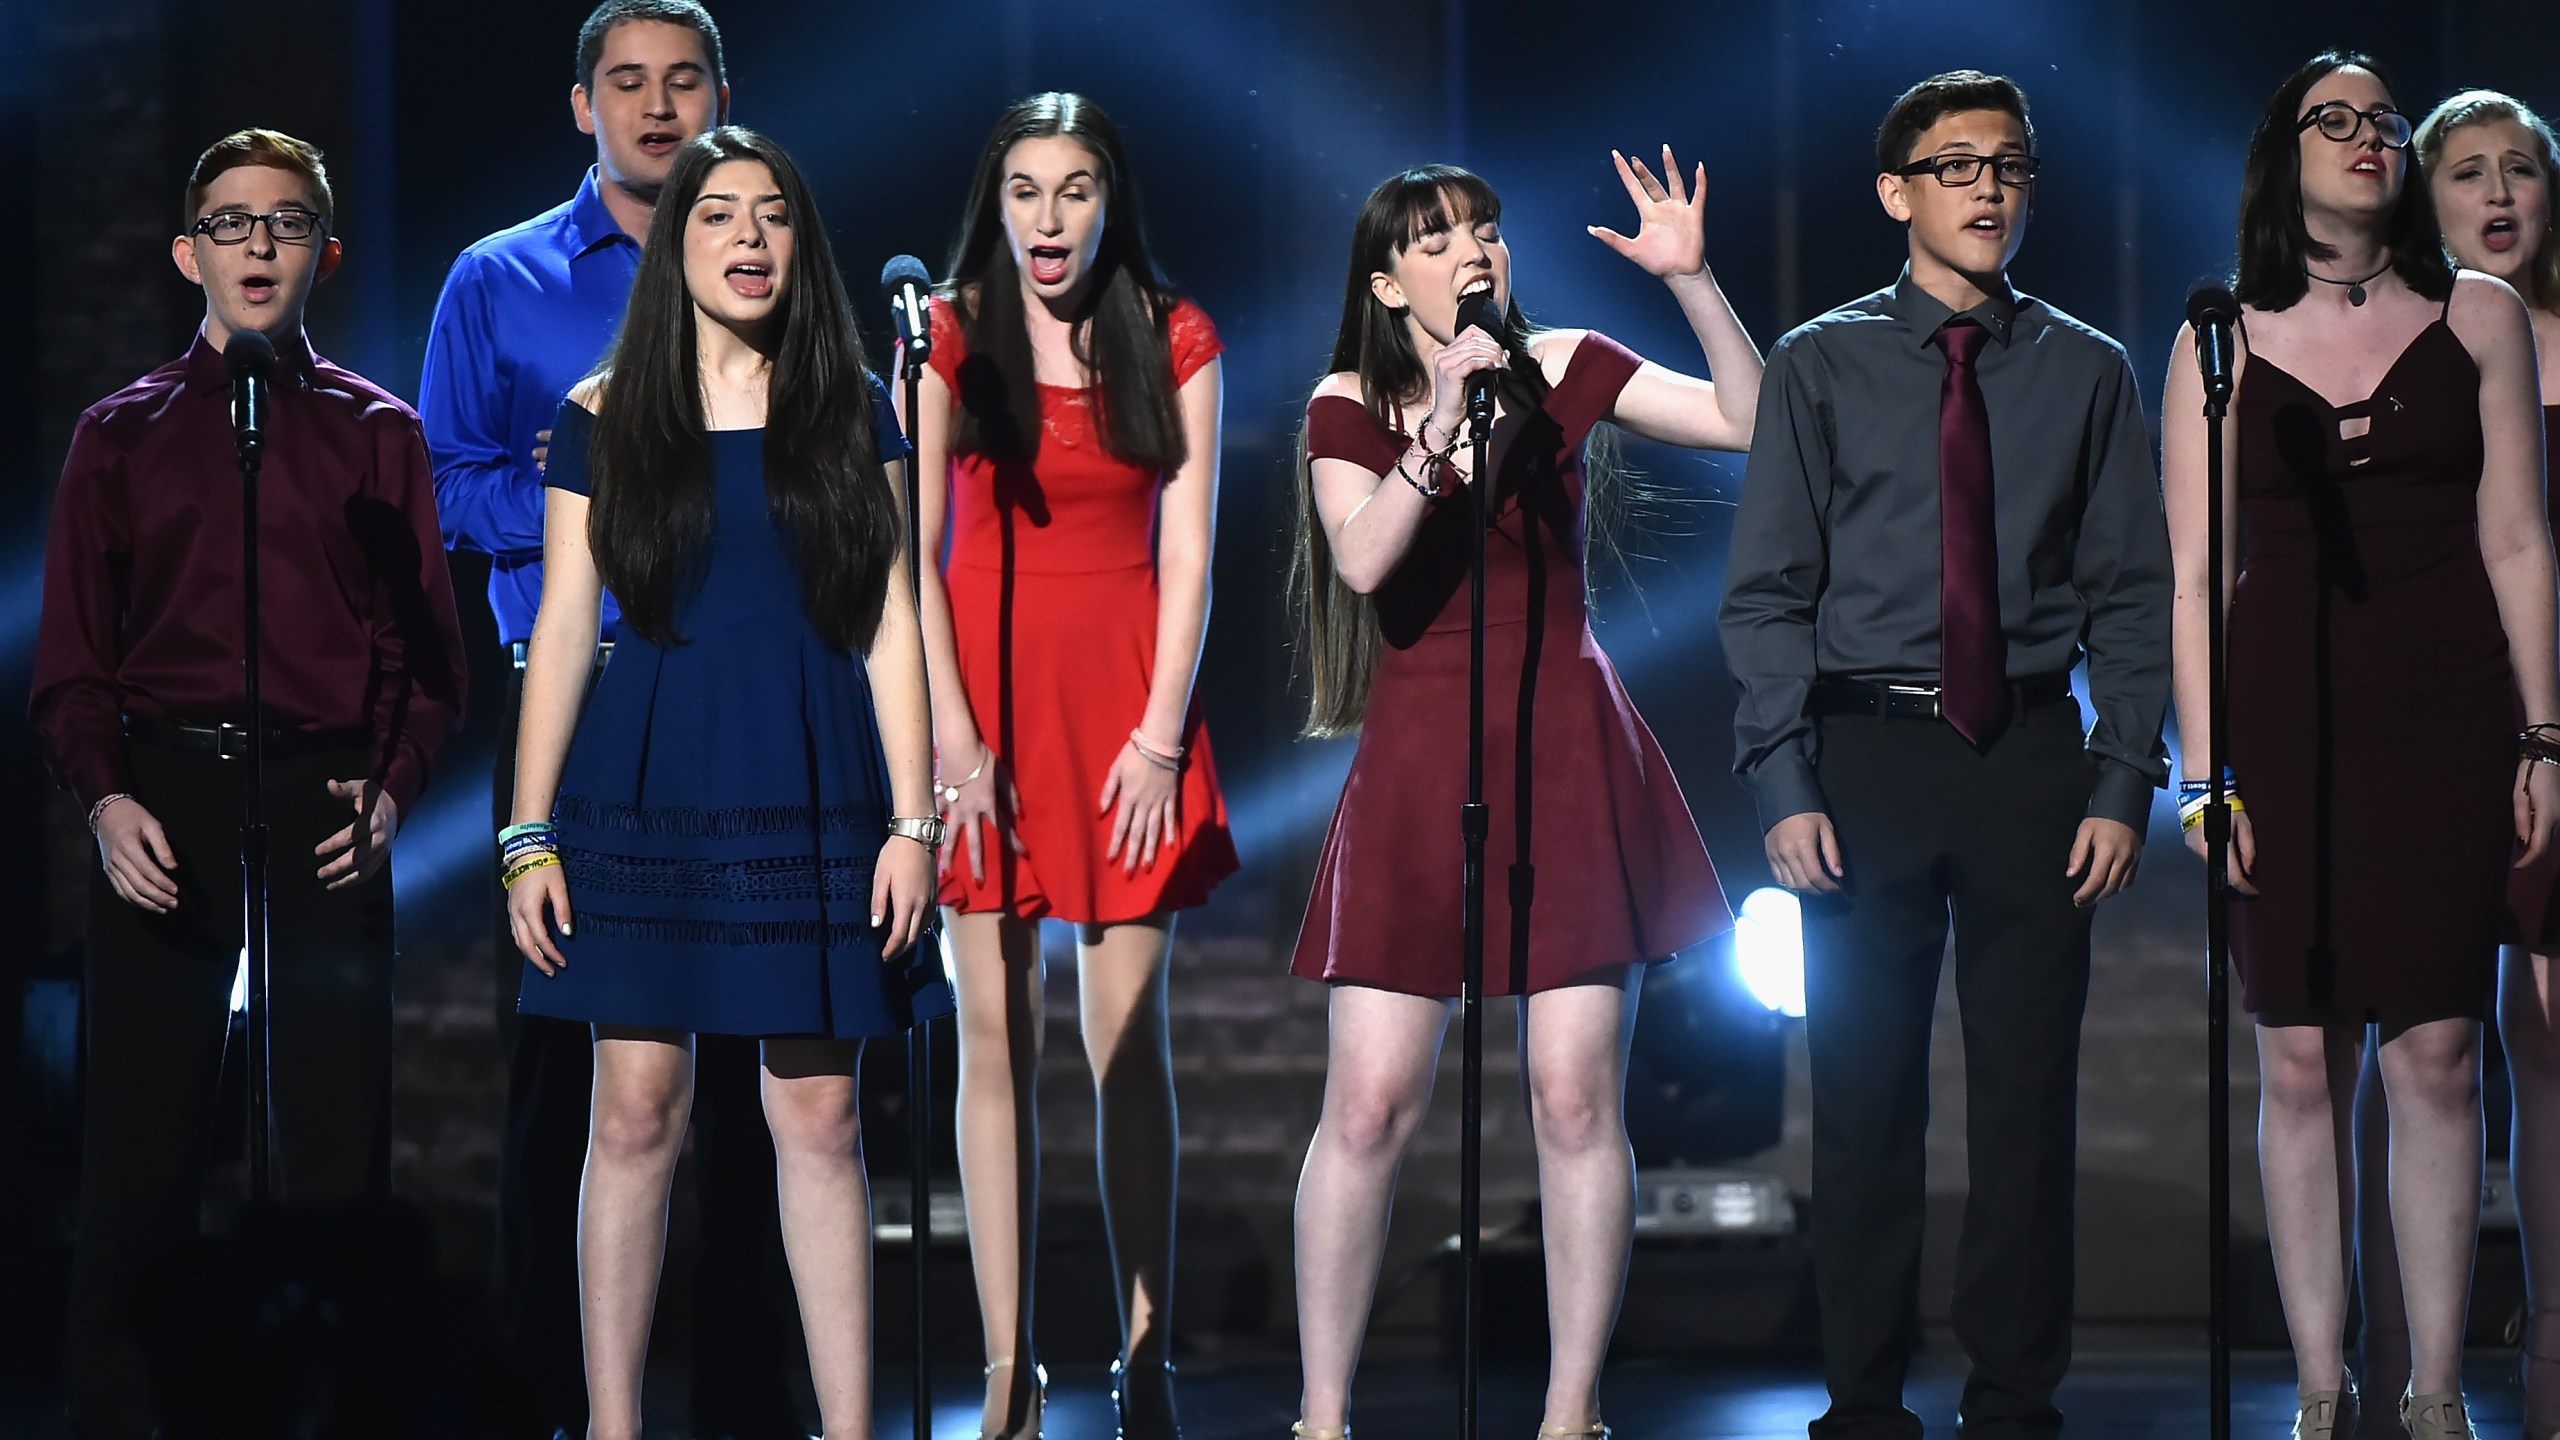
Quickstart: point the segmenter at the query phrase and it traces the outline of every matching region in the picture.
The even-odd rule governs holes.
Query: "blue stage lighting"
[[[1735,968],[1740,979],[1752,996],[1773,1013],[1800,1018],[1805,1014],[1802,911],[1797,897],[1784,889],[1765,887],[1746,895],[1737,915],[1734,937]]]
[[[489,792],[486,783],[459,783],[423,798],[417,813],[403,822],[394,847],[393,873],[396,902],[405,903],[429,898],[446,886],[465,878],[482,879],[494,877],[494,840],[491,833]]]

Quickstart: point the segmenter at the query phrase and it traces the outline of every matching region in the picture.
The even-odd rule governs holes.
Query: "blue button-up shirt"
[[[471,245],[455,262],[440,296],[429,336],[419,398],[445,544],[492,556],[489,596],[503,643],[529,640],[541,594],[544,494],[533,451],[567,393],[602,357],[623,317],[641,258],[641,246],[621,230],[602,201],[597,172],[591,167],[573,200]],[[619,617],[609,594],[601,618],[609,636]]]

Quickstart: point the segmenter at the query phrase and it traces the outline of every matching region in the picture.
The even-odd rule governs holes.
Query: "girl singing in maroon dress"
[[[1156,273],[1144,246],[1136,187],[1115,128],[1089,99],[1049,92],[1012,106],[985,147],[947,288],[932,304],[930,370],[922,377],[915,428],[923,486],[923,609],[943,803],[953,830],[941,885],[960,1010],[959,1140],[972,1255],[987,1348],[986,1437],[1036,1437],[1044,1401],[1031,1338],[1038,1147],[1033,1091],[1043,1022],[1039,921],[1076,925],[1083,1032],[1096,1075],[1098,1156],[1124,1329],[1114,1394],[1130,1440],[1177,1434],[1167,1360],[1177,1154],[1165,970],[1175,911],[1197,906],[1239,865],[1192,685],[1207,621],[1223,375],[1215,326]]]
[[[2412,127],[2369,58],[2330,52],[2299,69],[2271,100],[2247,153],[2236,294],[2244,306],[2225,484],[2239,566],[2227,591],[2230,754],[2242,805],[2232,833],[2233,951],[2257,1033],[2261,1081],[2260,1158],[2274,1261],[2297,1366],[2303,1440],[2344,1440],[2359,1409],[2343,1360],[2352,1156],[2337,1144],[2363,1050],[2373,1044],[2390,1109],[2389,1203],[2396,1240],[2396,1282],[2407,1312],[2408,1391],[2392,1400],[2415,1440],[2468,1440],[2459,1374],[2483,1162],[2477,1046],[2492,992],[2509,862],[2540,857],[2560,820],[2560,757],[2552,546],[2545,516],[2532,334],[2524,308],[2503,281],[2447,268],[2428,192],[2408,171]],[[2178,700],[2182,734],[2206,733],[2206,442],[2200,386],[2182,336],[2164,404],[2165,487],[2178,575]],[[2188,746],[2186,777],[2203,778],[2202,747]]]
[[[2560,1436],[2560,993],[2555,993],[2555,963],[2560,963],[2560,846],[2551,846],[2535,861],[2508,869],[2508,946],[2499,969],[2497,1016],[2513,1102],[2509,1160],[2525,1262],[2526,1317],[2521,1340],[2526,1437],[2539,1440]],[[2560,445],[2560,237],[2554,237],[2554,182],[2560,174],[2560,150],[2549,127],[2525,103],[2494,91],[2468,91],[2446,99],[2418,127],[2414,143],[2449,254],[2459,266],[2503,279],[2526,300],[2538,351],[2546,474]],[[2407,1318],[2385,1262],[2394,1253],[2383,1167],[2371,1162],[2387,1141],[2387,1113],[2369,1067],[2358,1116],[2359,1142],[2369,1147],[2359,1216],[2363,1257],[2364,1390],[2388,1394],[2406,1380]]]
[[[1525,1061],[1540,1165],[1553,1344],[1543,1435],[1602,1435],[1596,1386],[1628,1260],[1633,1176],[1620,1104],[1640,970],[1726,929],[1731,918],[1680,789],[1587,625],[1584,588],[1585,444],[1601,421],[1671,444],[1739,451],[1749,444],[1761,359],[1706,267],[1703,169],[1690,189],[1666,147],[1661,177],[1620,157],[1617,168],[1643,222],[1636,236],[1590,232],[1670,286],[1700,340],[1716,384],[1654,366],[1596,331],[1531,331],[1516,304],[1498,197],[1480,177],[1448,166],[1406,170],[1375,189],[1358,218],[1332,369],[1307,408],[1295,572],[1314,680],[1310,735],[1362,734],[1321,860],[1292,971],[1331,984],[1326,1094],[1295,1211],[1303,1387],[1300,1435],[1332,1440],[1346,1431],[1350,1382],[1382,1254],[1396,1173],[1426,1103],[1452,998],[1460,992],[1459,808],[1464,797],[1469,658],[1470,454],[1459,441],[1468,376],[1496,372],[1499,402],[1490,450],[1497,520],[1487,570],[1487,994],[1523,997]],[[1490,294],[1505,333],[1455,328],[1462,298]]]

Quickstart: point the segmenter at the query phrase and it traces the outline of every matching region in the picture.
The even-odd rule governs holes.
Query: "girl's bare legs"
[[[857,1080],[862,1042],[778,1038],[764,1042],[763,1103],[775,1146],[781,1232],[799,1307],[824,1440],[867,1440],[871,1433],[873,1324],[871,1223],[867,1179],[861,1158]]]
[[[1079,926],[1079,1003],[1085,1049],[1095,1084],[1098,1164],[1105,1223],[1113,1254],[1121,1316],[1124,1376],[1133,1430],[1149,1434],[1172,1428],[1171,1392],[1167,1374],[1177,1195],[1178,1127],[1169,1038],[1168,961],[1174,920],[1168,913],[1129,923]]]
[[[2412,1388],[2419,1395],[2459,1391],[2461,1351],[2477,1234],[2483,1143],[2479,1082],[2479,1021],[2443,1018],[2411,1025],[2381,1025],[2380,1067],[2390,1108],[2390,1186],[2392,1226],[2411,1348]]]
[[[1398,1171],[1427,1105],[1452,1002],[1344,984],[1333,986],[1329,999],[1327,1072],[1320,1120],[1302,1171],[1295,1212],[1295,1272],[1303,1382],[1301,1415],[1310,1429],[1338,1429],[1347,1423],[1349,1391],[1379,1274]]]
[[[954,966],[959,1038],[958,1143],[969,1239],[989,1373],[981,1423],[982,1434],[998,1437],[1030,1424],[1036,1383],[1030,1322],[1032,1314],[1039,1164],[1035,1094],[1043,1031],[1042,970],[1037,923],[1005,915],[945,912],[946,940]]]
[[[2361,1311],[2360,1388],[2365,1401],[2358,1434],[2375,1440],[2395,1440],[2404,1434],[2397,1413],[2397,1399],[2409,1388],[2410,1362],[2408,1323],[2400,1289],[2399,1260],[2390,1218],[2390,1109],[2375,1049],[2368,1043],[2355,1094],[2356,1233],[2355,1274]]]
[[[1635,1168],[1622,1112],[1627,1058],[1633,1032],[1641,967],[1629,967],[1614,985],[1575,985],[1532,995],[1525,1003],[1522,1045],[1538,1159],[1552,1354],[1544,1420],[1560,1428],[1578,1431],[1600,1420],[1597,1386],[1622,1296],[1632,1237]]]
[[[2270,1239],[2283,1309],[2296,1360],[2298,1389],[2304,1394],[2345,1388],[2344,1341],[2351,1238],[2341,1217],[2353,1214],[2352,1098],[2364,1042],[2364,1025],[2262,1024],[2255,1026],[2259,1051],[2261,1093],[2259,1147]]]
[[[692,1037],[674,1032],[597,1027],[590,1137],[579,1208],[579,1262],[582,1328],[589,1397],[589,1440],[638,1440],[642,1427],[641,1401],[650,1327],[664,1259],[669,1191],[689,1119],[693,1080]]]

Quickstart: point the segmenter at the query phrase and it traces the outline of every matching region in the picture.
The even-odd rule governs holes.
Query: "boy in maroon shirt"
[[[207,294],[204,326],[186,355],[87,410],[73,438],[52,517],[31,710],[53,769],[86,809],[101,859],[87,922],[85,1139],[65,1379],[75,1435],[143,1438],[158,1429],[161,1362],[149,1342],[197,1213],[233,984],[241,953],[241,763],[251,723],[263,727],[271,850],[273,1177],[277,1198],[301,1206],[361,1205],[386,1189],[391,1046],[392,840],[459,716],[466,673],[419,420],[398,398],[313,354],[302,329],[309,292],[341,262],[327,177],[315,148],[277,132],[250,129],[216,142],[193,167],[172,259]],[[242,502],[223,350],[237,332],[262,330],[276,349],[259,491],[262,715],[249,716],[243,687]]]

